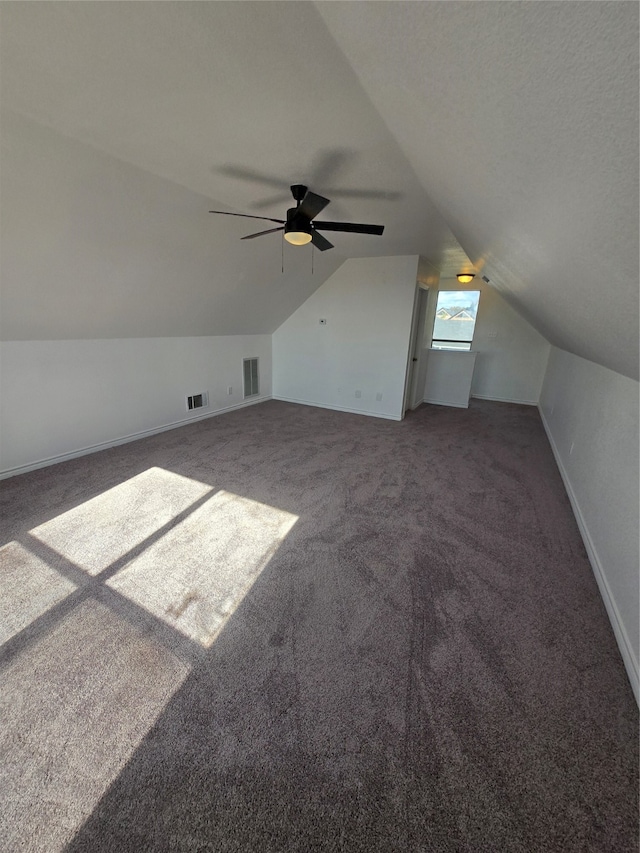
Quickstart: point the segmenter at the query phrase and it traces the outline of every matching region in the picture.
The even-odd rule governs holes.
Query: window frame
[[[451,318],[444,319],[436,317],[439,310],[450,310],[445,306],[439,306],[440,295],[448,293],[463,292],[452,288],[438,290],[434,315],[434,319],[430,343],[431,350],[450,352],[471,352],[475,333],[481,290],[474,288],[464,292],[470,294],[477,294],[477,301],[475,309],[476,313],[473,319],[473,323],[470,340],[455,339],[440,337],[435,337],[436,327],[437,321],[444,322]],[[458,346],[445,346],[448,344],[456,345]],[[470,322],[468,319],[464,322]]]

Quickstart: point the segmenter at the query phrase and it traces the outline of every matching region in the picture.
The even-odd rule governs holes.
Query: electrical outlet
[[[362,394],[360,390],[356,390],[355,393],[355,397],[357,398],[361,398]]]
[[[492,339],[496,339],[497,337],[497,332],[495,331],[490,331],[488,334],[488,338]]]
[[[228,386],[227,393],[228,395],[232,395],[233,392],[232,387],[233,386]]]
[[[378,401],[382,401],[383,396],[381,392],[378,392],[376,395],[376,400]]]

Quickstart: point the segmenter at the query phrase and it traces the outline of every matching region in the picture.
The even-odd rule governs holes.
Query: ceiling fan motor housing
[[[310,234],[312,233],[312,224],[309,218],[303,214],[299,212],[298,208],[290,208],[287,212],[287,220],[284,229],[285,233],[294,232],[302,232]]]

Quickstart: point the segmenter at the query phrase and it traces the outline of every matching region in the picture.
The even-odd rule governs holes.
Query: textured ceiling
[[[264,259],[279,251],[278,237],[236,244],[246,229],[233,221],[209,217],[203,227],[210,230],[216,251],[201,260],[214,265],[210,281],[182,282],[182,321],[173,334],[273,331],[344,257],[420,253],[449,276],[469,259],[552,343],[632,377],[638,373],[638,5],[624,2],[469,3],[449,2],[288,2],[2,3],[2,109],[195,193],[208,206],[282,217],[288,184],[300,181],[333,199],[325,217],[384,223],[383,238],[335,234],[333,259],[323,258],[314,278],[301,273],[300,288],[284,287],[279,273],[265,273]],[[169,317],[158,316],[143,334],[165,333]],[[19,334],[24,336],[29,326],[25,314]],[[73,334],[60,326],[58,337]]]
[[[319,9],[335,38],[432,199],[475,264],[551,343],[637,379],[638,363],[638,4],[621,2],[321,3]]]

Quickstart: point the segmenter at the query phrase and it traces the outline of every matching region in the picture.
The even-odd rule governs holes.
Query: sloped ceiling
[[[135,276],[129,282],[126,325],[117,311],[90,333],[99,337],[138,334],[212,334],[273,331],[345,257],[420,253],[447,276],[471,261],[552,343],[632,377],[638,374],[638,203],[637,4],[621,2],[547,3],[365,2],[281,2],[2,3],[2,102],[8,132],[20,125],[90,148],[189,192],[173,215],[189,208],[190,224],[203,208],[191,250],[211,275],[182,276],[179,309],[148,315],[148,290],[137,294]],[[309,275],[309,255],[296,255],[283,282],[278,234],[241,244],[238,237],[251,232],[240,220],[208,216],[209,207],[283,217],[288,184],[302,181],[333,200],[325,217],[386,224],[383,238],[335,234],[336,249],[316,257],[315,276]],[[56,289],[44,279],[29,292],[30,304],[40,304],[40,321],[19,294],[10,294],[3,334],[15,337],[82,337],[90,318],[76,309],[77,325],[51,311],[46,330],[41,319]],[[12,291],[15,274],[2,287]]]
[[[418,177],[475,264],[551,343],[637,379],[638,369],[638,3],[617,2],[562,2],[320,3],[320,12],[381,116],[392,130]]]

